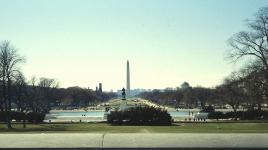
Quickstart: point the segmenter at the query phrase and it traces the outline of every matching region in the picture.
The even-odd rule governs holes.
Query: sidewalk
[[[0,148],[95,148],[99,149],[106,148],[246,148],[268,148],[268,134],[211,134],[188,133],[172,134],[160,134],[148,133],[150,134],[142,133],[143,134],[137,133],[107,134],[77,133],[45,133],[35,134],[37,133],[29,134],[20,133],[18,134],[11,134],[0,134]]]

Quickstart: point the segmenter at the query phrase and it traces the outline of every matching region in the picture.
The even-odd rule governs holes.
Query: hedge
[[[27,120],[32,123],[39,123],[43,122],[43,121],[45,118],[45,114],[43,113],[31,112],[27,114]]]
[[[237,111],[236,114],[236,118],[239,118],[241,120],[268,120],[268,111],[263,110],[259,111],[257,110],[253,110],[255,111]],[[229,112],[225,113],[217,111],[218,112],[211,112],[208,114],[208,118],[211,119],[228,119],[233,118],[231,119],[235,118],[235,113],[233,112]]]
[[[11,120],[21,121],[26,120],[28,120],[28,122],[37,123],[39,123],[43,121],[45,117],[45,114],[41,113],[31,112],[27,114],[23,112],[17,112],[11,111],[10,116],[11,116]],[[7,115],[6,112],[0,112],[0,120],[1,122],[5,122],[7,118],[6,119]]]
[[[145,106],[147,107],[132,107],[122,111],[115,111],[109,112],[111,113],[107,115],[107,122],[113,125],[171,125],[172,121],[172,119],[170,115],[167,111],[160,108],[151,107]]]

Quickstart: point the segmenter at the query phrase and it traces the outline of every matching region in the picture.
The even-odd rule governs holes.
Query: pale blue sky
[[[104,90],[119,89],[125,86],[126,74],[126,60],[130,59],[131,79],[131,88],[162,88],[179,86],[183,81],[187,81],[193,86],[199,86],[212,87],[221,83],[224,77],[234,70],[238,69],[237,65],[231,63],[225,59],[226,52],[229,48],[226,42],[231,35],[247,28],[244,20],[251,17],[261,7],[268,5],[268,0],[151,0],[5,0],[0,0],[0,40],[10,40],[28,60],[23,67],[23,71],[28,79],[32,76],[55,78],[60,81],[61,87],[76,86],[95,88],[98,82],[103,82]]]

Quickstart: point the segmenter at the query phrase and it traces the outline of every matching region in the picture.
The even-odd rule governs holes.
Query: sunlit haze
[[[260,7],[268,5],[268,0],[159,0],[42,0],[0,0],[0,19],[0,40],[9,40],[19,49],[19,53],[26,57],[27,61],[22,69],[28,80],[33,76],[55,78],[60,82],[60,87],[78,86],[94,88],[101,81],[104,91],[116,90],[126,86],[126,61],[130,61],[130,68],[131,88],[139,88],[150,89],[180,86],[185,80],[193,86],[213,87],[221,83],[223,79],[233,71],[239,69],[238,65],[231,63],[226,58],[226,53],[228,49],[227,40],[234,34],[246,28],[244,20],[254,15]]]

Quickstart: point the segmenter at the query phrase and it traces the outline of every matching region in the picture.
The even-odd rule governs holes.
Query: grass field
[[[177,123],[172,126],[112,126],[108,124],[104,123],[83,123],[61,124],[57,123],[53,124],[27,124],[27,126],[24,130],[22,124],[17,123],[12,125],[14,129],[8,130],[4,124],[0,124],[0,133],[10,132],[14,132],[18,133],[23,132],[23,133],[27,132],[31,133],[32,132],[76,132],[97,133],[268,133],[268,123]]]

